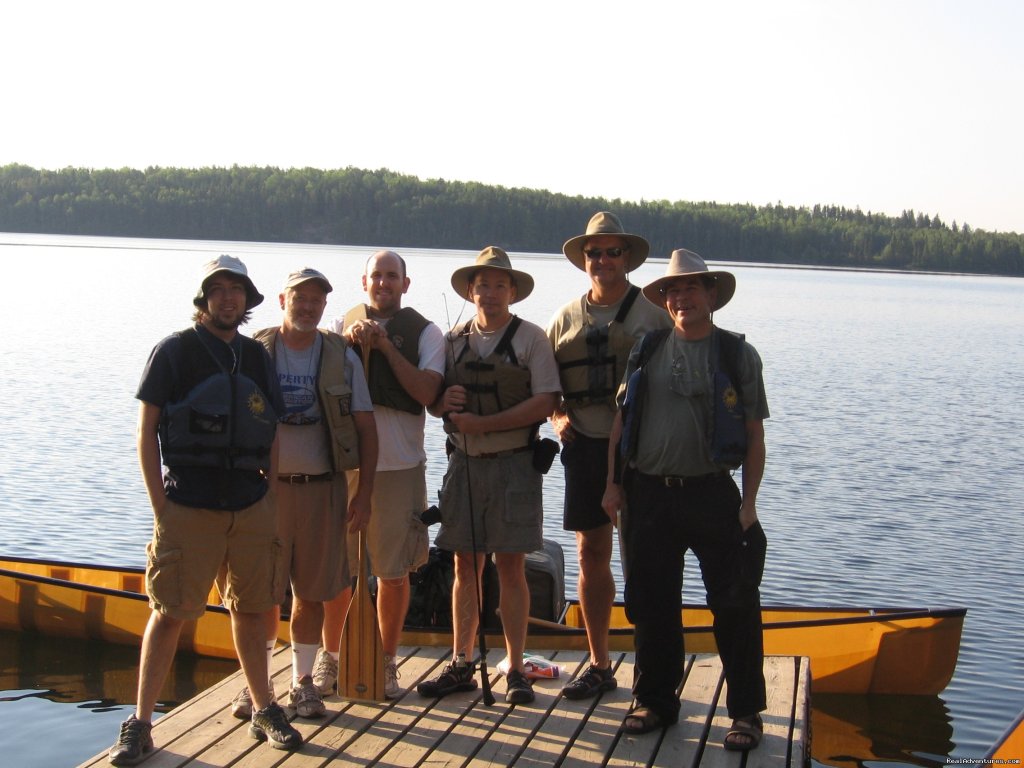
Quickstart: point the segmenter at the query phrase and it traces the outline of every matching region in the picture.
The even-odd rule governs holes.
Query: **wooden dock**
[[[157,750],[139,765],[149,768],[236,766],[282,766],[289,768],[360,766],[448,768],[458,766],[663,766],[667,768],[805,768],[809,763],[809,667],[807,658],[769,657],[764,664],[769,696],[762,746],[747,755],[725,751],[721,744],[731,722],[726,713],[721,663],[716,655],[688,656],[679,723],[669,729],[639,736],[624,735],[619,728],[632,703],[633,653],[617,653],[613,657],[619,688],[596,699],[574,702],[560,697],[561,686],[585,666],[586,654],[578,652],[543,653],[562,667],[562,679],[535,680],[536,701],[528,705],[504,704],[504,678],[493,671],[504,651],[492,650],[488,655],[496,705],[485,707],[479,691],[454,694],[436,701],[415,694],[416,682],[435,676],[446,661],[451,649],[423,647],[400,649],[400,683],[409,690],[403,698],[383,703],[354,702],[330,696],[327,716],[316,720],[297,718],[292,721],[307,741],[298,752],[285,752],[249,738],[246,723],[230,717],[229,703],[243,683],[238,672],[160,718],[152,731]],[[290,648],[283,648],[275,655],[273,669],[275,689],[283,703],[290,680]],[[108,766],[105,751],[81,766]]]

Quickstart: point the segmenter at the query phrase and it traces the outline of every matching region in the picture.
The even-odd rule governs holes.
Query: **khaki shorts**
[[[427,562],[429,544],[427,527],[420,521],[420,515],[426,508],[425,464],[410,469],[376,472],[371,502],[372,511],[366,539],[372,575],[381,579],[401,579]],[[358,470],[348,472],[350,492],[354,494],[358,481]],[[350,556],[352,564],[356,562],[358,537],[352,536],[350,543]]]
[[[278,524],[277,531],[283,547],[286,571],[290,576],[293,594],[303,600],[311,602],[324,602],[333,599],[350,581],[347,547],[347,488],[344,473],[337,473],[331,480],[292,484],[281,481],[276,481]],[[283,588],[278,598],[284,599]]]
[[[467,478],[467,455],[459,450],[452,452],[440,492],[441,529],[435,539],[436,546],[455,552],[527,553],[543,547],[542,474],[532,466],[533,452],[524,452],[492,458],[471,457]],[[468,495],[469,480],[473,487],[472,505]],[[471,509],[473,526],[469,525]]]
[[[223,566],[224,604],[233,611],[245,613],[267,612],[277,601],[274,596],[283,592],[287,572],[284,567],[281,542],[276,535],[276,516],[274,507],[266,496],[247,508],[236,512],[183,506],[168,499],[162,509],[155,514],[153,539],[147,546],[146,582],[151,608],[174,618],[186,620],[200,617],[204,612],[211,587]]]

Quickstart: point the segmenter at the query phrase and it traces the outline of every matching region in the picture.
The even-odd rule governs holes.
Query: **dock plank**
[[[292,720],[307,741],[297,752],[277,751],[248,737],[248,725],[230,716],[229,703],[243,682],[239,671],[159,719],[153,730],[158,750],[141,764],[145,768],[175,768],[182,766],[249,768],[480,768],[499,765],[521,768],[572,768],[595,765],[700,768],[803,768],[807,759],[809,674],[807,659],[771,656],[764,661],[768,698],[763,745],[747,756],[725,751],[721,743],[731,722],[725,710],[725,685],[719,658],[712,655],[690,655],[686,660],[679,725],[634,737],[621,732],[622,719],[632,707],[633,653],[615,653],[612,657],[619,685],[616,690],[588,700],[572,701],[560,695],[563,685],[586,668],[587,654],[581,651],[539,652],[563,667],[560,678],[535,681],[536,702],[523,706],[504,703],[505,678],[490,668],[495,705],[484,706],[480,689],[433,700],[418,696],[414,685],[437,674],[450,655],[450,648],[412,647],[399,649],[401,684],[408,689],[400,699],[387,702],[355,702],[329,696],[325,718]],[[290,682],[290,649],[283,648],[274,656],[272,670],[278,699],[284,704]],[[82,764],[81,768],[107,766],[105,752]]]

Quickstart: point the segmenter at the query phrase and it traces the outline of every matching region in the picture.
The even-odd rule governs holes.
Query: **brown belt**
[[[301,474],[284,474],[278,475],[278,480],[290,484],[307,484],[313,482],[318,482],[329,481],[334,477],[332,472],[315,475]]]
[[[482,453],[471,456],[474,458],[493,459],[512,455],[532,450],[532,445],[525,446],[508,450],[490,453]]]

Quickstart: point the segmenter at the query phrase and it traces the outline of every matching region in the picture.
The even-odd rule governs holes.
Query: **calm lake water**
[[[765,603],[968,606],[957,674],[941,697],[815,697],[815,758],[824,764],[847,765],[856,761],[828,751],[829,738],[855,734],[878,760],[914,765],[945,765],[947,757],[979,757],[1024,705],[1024,604],[1024,517],[1020,500],[1024,495],[1024,280],[1000,278],[769,268],[748,264],[727,266],[738,276],[737,296],[716,318],[720,326],[744,332],[761,353],[772,417],[766,424],[768,464],[757,506],[770,542],[762,596]],[[306,265],[321,269],[334,283],[326,316],[331,319],[362,299],[358,279],[370,248],[69,237],[0,234],[0,277],[5,290],[0,362],[0,547],[4,554],[130,565],[141,564],[152,519],[134,455],[135,391],[147,355],[159,338],[188,325],[200,264],[224,252],[242,257],[266,299],[245,331],[279,323],[276,295],[287,271]],[[0,720],[19,727],[0,729],[0,754],[15,755],[20,766],[73,765],[109,745],[134,696],[136,653],[0,636]],[[451,272],[471,262],[476,253],[404,249],[413,283],[406,301],[446,328],[471,312],[449,287]],[[559,254],[513,254],[513,265],[536,277],[536,292],[514,309],[524,318],[544,325],[556,308],[586,290],[588,280]],[[576,560],[572,538],[561,530],[562,478],[558,461],[545,481],[546,536],[564,544],[569,594],[575,591]],[[233,667],[180,663],[164,699],[180,702]],[[440,423],[428,419],[429,489],[438,489],[444,466]],[[633,275],[641,286],[664,273],[664,260],[650,260]],[[699,602],[703,595],[695,565],[689,566],[685,598]]]

